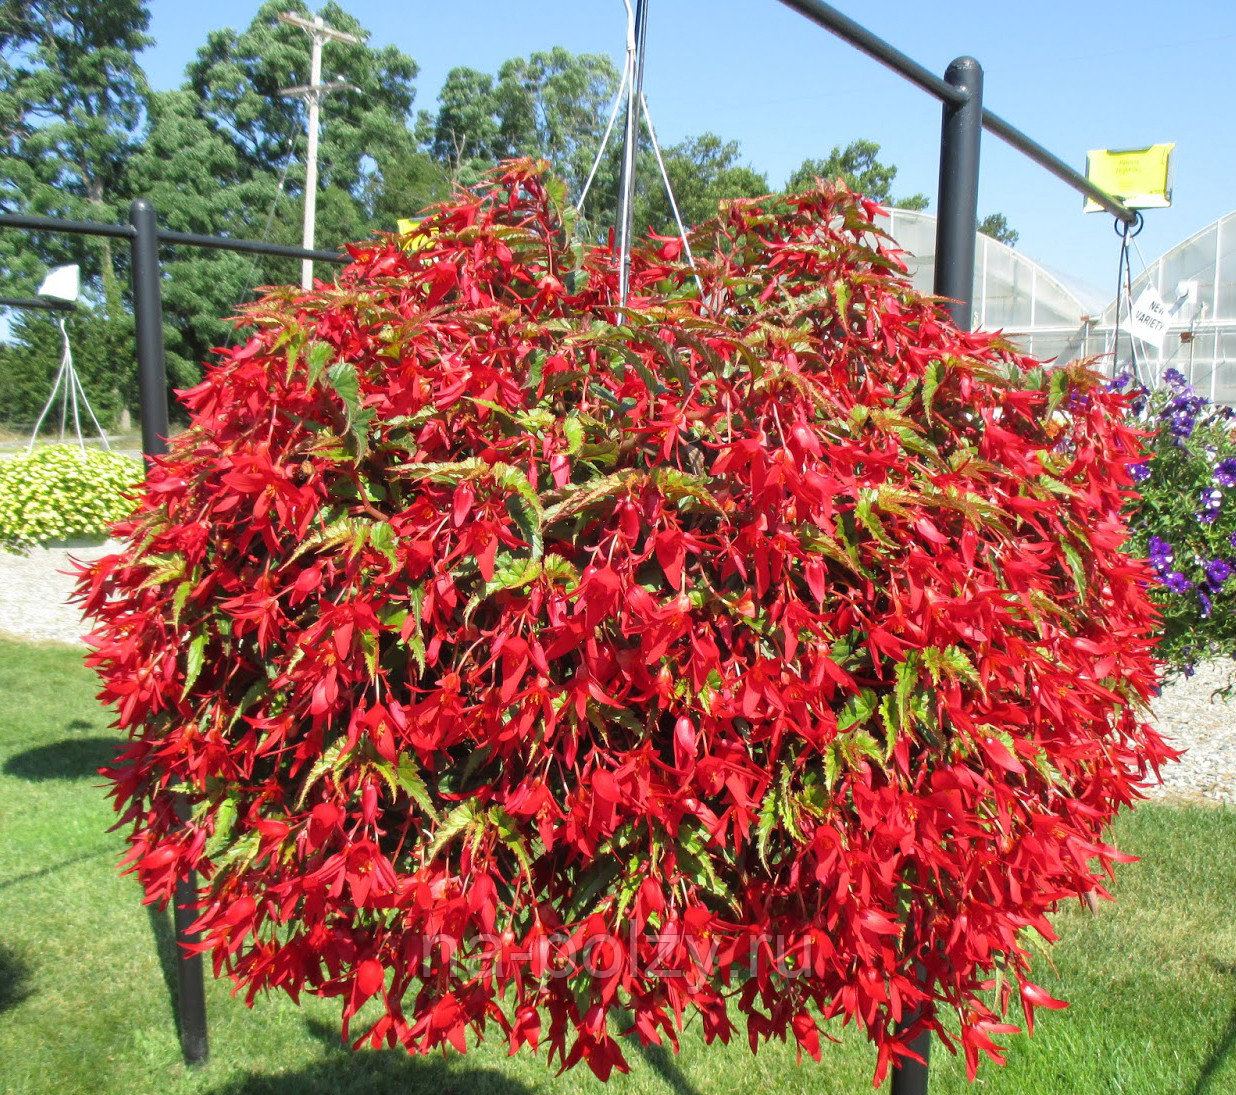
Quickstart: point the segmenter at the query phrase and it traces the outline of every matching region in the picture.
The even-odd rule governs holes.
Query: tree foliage
[[[574,54],[560,47],[503,62],[495,76],[465,67],[451,69],[439,94],[436,114],[423,113],[418,124],[420,136],[431,154],[455,182],[470,185],[501,160],[527,156],[547,158],[575,198],[580,195],[597,154],[621,76],[606,55]],[[616,206],[620,139],[615,137],[601,162],[584,210],[588,222],[601,226],[612,226]]]
[[[740,148],[737,141],[725,141],[714,133],[706,132],[664,149],[666,171],[679,212],[686,227],[700,224],[714,216],[722,201],[740,198],[751,198],[768,194],[769,188],[766,177],[741,162]],[[634,222],[638,233],[648,229],[661,234],[676,234],[676,228],[666,189],[652,151],[646,148],[641,157]]]
[[[1005,215],[997,212],[989,214],[978,223],[978,231],[1010,247],[1014,247],[1019,239],[1019,234],[1009,223]]]
[[[4,154],[0,159],[0,209],[107,222],[121,218],[128,199],[125,170],[139,140],[147,83],[136,56],[151,40],[144,34],[150,19],[143,0],[110,0],[102,5],[91,0],[0,0],[0,137]],[[112,315],[119,309],[110,239],[0,233],[0,263],[5,287],[26,293],[35,286],[45,266],[68,261],[78,262],[86,278],[100,282]]]
[[[872,140],[853,140],[844,148],[834,146],[828,157],[822,160],[807,158],[791,175],[785,187],[787,194],[810,189],[817,179],[829,182],[841,179],[852,189],[883,205],[912,210],[924,210],[929,203],[927,196],[920,193],[897,198],[893,197],[892,185],[897,173],[897,167],[879,160],[880,145]]]
[[[53,313],[32,310],[15,313],[10,333],[13,341],[0,356],[0,421],[17,430],[31,429],[52,392],[61,359],[64,341]],[[80,307],[65,320],[73,352],[74,365],[94,413],[105,428],[115,422],[124,407],[137,405],[136,370],[117,368],[117,361],[131,360],[133,333],[131,320],[123,313],[114,320],[87,307]],[[45,422],[44,433],[49,435],[59,427],[58,411]],[[86,433],[94,430],[83,409],[81,417]]]

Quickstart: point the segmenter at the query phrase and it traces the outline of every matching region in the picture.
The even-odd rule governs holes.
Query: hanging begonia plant
[[[494,1035],[604,1076],[625,1067],[619,1036],[671,1042],[694,1012],[707,1039],[792,1037],[818,1057],[821,1017],[857,1019],[878,1049],[877,1079],[923,1028],[963,1049],[972,1075],[1018,990],[1024,1011],[1061,1005],[1028,980],[1027,932],[1052,937],[1048,915],[1061,900],[1096,890],[1118,854],[1103,832],[1172,753],[1140,718],[1156,681],[1148,565],[1125,554],[1122,516],[1140,443],[1124,421],[1126,400],[1083,366],[1048,371],[988,335],[962,332],[907,282],[897,253],[872,225],[876,206],[840,188],[729,204],[695,235],[696,272],[672,239],[653,238],[634,254],[630,307],[619,308],[611,251],[572,244],[564,198],[537,166],[524,161],[437,210],[407,239],[359,244],[336,286],[274,290],[247,312],[256,333],[183,396],[192,424],[153,469],[137,514],[117,528],[128,547],[84,571],[79,595],[98,623],[90,659],[132,740],[108,776],[132,847],[126,856],[152,900],[169,900],[177,879],[200,870],[202,947],[251,999],[265,988],[338,997],[355,1041],[424,1051]]]

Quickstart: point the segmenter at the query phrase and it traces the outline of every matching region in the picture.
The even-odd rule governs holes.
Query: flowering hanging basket
[[[336,287],[273,291],[248,313],[257,333],[183,396],[193,423],[151,474],[137,514],[117,527],[128,548],[83,572],[80,597],[97,622],[91,658],[132,741],[108,776],[132,846],[127,858],[153,900],[166,900],[191,868],[201,871],[201,948],[252,997],[265,988],[340,997],[345,1026],[368,1001],[357,1042],[465,1050],[468,1031],[546,1048],[565,1067],[584,1059],[602,1079],[625,1065],[616,1035],[671,1041],[696,1011],[706,1039],[787,1037],[818,1057],[821,1017],[856,1018],[878,1049],[877,1075],[926,1027],[964,1051],[972,1071],[1017,987],[1025,1008],[1060,1005],[1027,980],[1026,933],[1052,934],[1046,915],[1063,899],[1093,891],[1118,854],[1102,833],[1171,752],[1139,718],[1156,678],[1147,565],[1122,553],[1129,464],[1140,455],[1120,397],[1083,366],[1047,371],[990,336],[956,331],[934,301],[911,290],[898,255],[873,226],[875,206],[842,189],[733,203],[694,236],[699,284],[673,240],[653,239],[634,255],[630,307],[618,308],[612,253],[572,243],[563,196],[535,164],[517,163],[431,214],[412,249],[395,239],[357,246]],[[1005,971],[1003,1001],[979,993],[995,966]]]

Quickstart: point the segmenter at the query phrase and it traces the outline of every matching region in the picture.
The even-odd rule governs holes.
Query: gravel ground
[[[35,547],[27,554],[13,554],[0,547],[0,634],[10,637],[76,643],[89,628],[83,626],[78,609],[66,603],[74,584],[69,572],[70,557],[84,561],[96,559],[120,547],[115,540],[103,543],[68,547]]]
[[[1236,699],[1214,698],[1214,693],[1232,680],[1236,666],[1228,660],[1203,664],[1192,677],[1167,684],[1155,706],[1158,728],[1175,747],[1187,750],[1183,762],[1166,767],[1163,786],[1154,794],[1236,804]],[[115,543],[66,548],[36,548],[23,557],[0,550],[0,634],[25,639],[77,643],[85,630],[76,609],[65,604],[73,583],[67,572],[69,556],[88,561],[115,549]]]

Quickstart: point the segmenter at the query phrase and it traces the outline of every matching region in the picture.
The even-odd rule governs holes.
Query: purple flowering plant
[[[1197,661],[1218,656],[1236,656],[1236,414],[1227,406],[1214,404],[1199,394],[1179,370],[1168,368],[1159,387],[1148,390],[1127,373],[1118,374],[1111,386],[1132,395],[1132,409],[1147,432],[1147,460],[1130,468],[1141,498],[1133,502],[1131,551],[1148,557],[1160,585],[1151,593],[1163,615],[1163,640],[1158,651],[1171,672],[1190,672]]]

